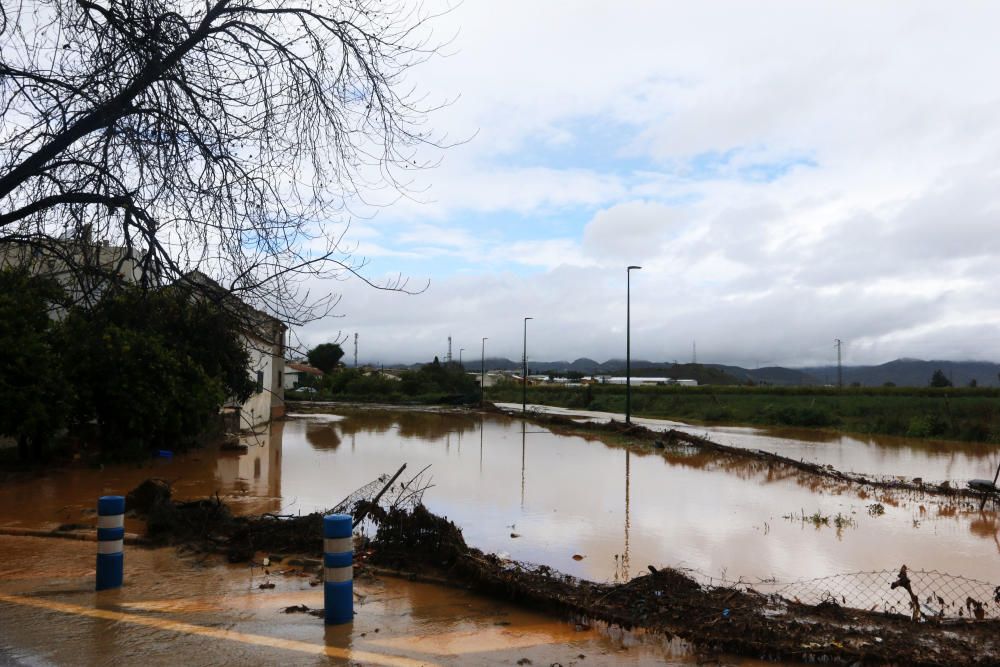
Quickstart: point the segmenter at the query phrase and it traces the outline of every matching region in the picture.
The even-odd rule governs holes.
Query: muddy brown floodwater
[[[126,574],[123,588],[94,593],[94,543],[39,538],[0,536],[4,562],[0,585],[0,664],[27,665],[304,665],[337,664],[392,666],[529,664],[542,665],[694,665],[695,659],[685,642],[562,621],[464,591],[389,578],[362,578],[355,581],[355,621],[350,625],[325,627],[321,619],[304,613],[282,613],[287,606],[323,607],[323,588],[310,586],[310,578],[284,573],[278,565],[266,576],[261,568],[226,565],[218,557],[205,560],[178,557],[173,549],[126,548]],[[758,661],[722,658],[721,664],[758,665]],[[265,580],[275,587],[258,588]]]
[[[633,417],[631,422],[654,430],[673,429],[708,438],[716,443],[753,450],[762,450],[794,459],[832,466],[838,470],[871,476],[912,478],[919,477],[930,484],[948,480],[961,486],[972,478],[992,478],[1000,461],[1000,450],[994,445],[985,443],[946,441],[906,437],[847,435],[829,431],[800,428],[766,428],[723,426],[697,426],[669,420]],[[608,412],[588,411],[529,404],[527,410],[600,422],[612,419],[623,421],[623,415]],[[521,411],[521,404],[502,403],[497,406],[514,413]]]
[[[150,475],[172,480],[179,497],[201,497],[217,491],[240,512],[307,512],[330,507],[354,489],[407,462],[412,473],[429,464],[434,486],[423,498],[429,509],[458,523],[470,545],[596,581],[622,580],[645,571],[647,564],[688,567],[712,577],[791,580],[864,570],[898,569],[904,562],[912,569],[937,570],[996,583],[1000,571],[1000,521],[995,511],[979,511],[977,504],[903,493],[867,494],[859,488],[809,474],[687,449],[627,449],[580,437],[555,434],[539,426],[498,415],[329,408],[338,414],[301,415],[276,424],[253,441],[244,455],[224,455],[209,449],[139,468],[111,467],[104,470],[75,470],[2,486],[0,494],[0,526],[47,527],[84,520],[100,493],[125,492]],[[878,502],[885,512],[869,511]]]

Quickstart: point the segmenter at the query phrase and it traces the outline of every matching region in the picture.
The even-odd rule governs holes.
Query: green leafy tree
[[[61,347],[66,380],[75,388],[71,419],[80,427],[96,421],[98,438],[104,450],[135,457],[149,448],[182,448],[193,443],[217,418],[220,408],[229,396],[244,401],[254,390],[254,382],[247,372],[248,355],[233,315],[204,300],[195,299],[180,290],[143,291],[136,288],[122,288],[105,297],[93,309],[71,309],[61,328]]]
[[[0,360],[0,432],[18,440],[18,456],[22,461],[42,458],[50,441],[63,425],[67,405],[67,389],[61,381],[60,359],[54,339],[57,324],[49,315],[50,308],[63,297],[62,292],[55,282],[31,276],[23,270],[0,271],[0,346],[3,350]]]
[[[321,370],[325,373],[331,373],[337,366],[344,354],[344,352],[340,345],[335,343],[323,343],[308,351],[307,355],[310,365]]]
[[[401,376],[403,393],[411,396],[436,394],[457,397],[474,397],[478,391],[476,381],[467,374],[458,363],[450,363],[442,364],[436,356],[431,363],[423,365],[419,370],[405,373]]]
[[[953,386],[951,380],[944,374],[942,370],[938,369],[933,372],[930,382],[930,386],[940,388]]]

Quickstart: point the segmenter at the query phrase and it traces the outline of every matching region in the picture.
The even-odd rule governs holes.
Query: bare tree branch
[[[365,262],[352,258],[340,232],[349,203],[370,188],[390,186],[405,195],[410,170],[424,166],[417,158],[419,147],[444,145],[423,128],[432,107],[423,104],[404,80],[408,71],[438,53],[427,24],[433,17],[420,5],[401,0],[292,0],[24,0],[0,5],[0,244],[85,237],[126,249],[145,273],[144,284],[172,281],[197,269],[258,307],[296,325],[327,314],[337,297],[316,299],[302,285],[304,279],[358,277],[374,287],[412,292],[404,280],[376,283],[360,274]]]

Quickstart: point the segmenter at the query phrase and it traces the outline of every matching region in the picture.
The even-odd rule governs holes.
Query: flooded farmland
[[[898,568],[903,563],[914,569],[939,570],[990,581],[1000,575],[1000,518],[988,505],[985,512],[973,503],[902,493],[867,494],[857,487],[774,466],[685,448],[658,450],[612,446],[594,439],[555,434],[542,427],[499,415],[330,408],[337,414],[301,415],[272,425],[270,431],[248,439],[249,450],[243,455],[204,450],[143,466],[70,471],[3,486],[0,499],[6,507],[30,497],[33,504],[18,516],[3,515],[3,526],[50,527],[80,519],[101,493],[125,492],[150,475],[170,479],[180,497],[201,497],[217,491],[240,512],[306,513],[332,506],[356,488],[406,463],[411,474],[427,466],[434,485],[423,498],[430,510],[456,521],[471,545],[597,581],[624,580],[645,571],[647,565],[688,567],[712,577],[793,580],[854,571]]]
[[[833,467],[841,471],[883,477],[920,478],[929,483],[947,480],[962,485],[970,479],[992,477],[1000,460],[1000,451],[996,446],[983,443],[950,441],[877,435],[849,435],[836,432],[802,428],[767,428],[728,426],[697,426],[669,420],[633,417],[631,422],[654,430],[673,429],[708,438],[716,443],[751,450],[761,450],[787,457]],[[528,410],[598,422],[621,419],[621,415],[605,412],[579,410],[528,404]],[[521,410],[521,404],[500,403],[500,407],[513,412]]]

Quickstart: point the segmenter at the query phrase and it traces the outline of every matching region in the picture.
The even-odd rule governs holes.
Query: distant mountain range
[[[677,364],[634,359],[631,363],[633,376],[660,376],[695,379],[704,384],[740,384],[749,382],[779,385],[832,385],[837,383],[837,366],[819,366],[799,368],[767,367],[750,369],[732,365],[712,364]],[[1000,364],[992,362],[903,359],[898,359],[884,364],[871,366],[844,366],[842,370],[844,386],[857,382],[863,386],[881,386],[889,382],[899,386],[927,386],[934,371],[939,369],[957,386],[968,386],[973,379],[980,386],[1000,386]],[[602,362],[587,358],[580,358],[573,361],[529,361],[530,373],[577,371],[586,374],[624,375],[625,359],[613,359]],[[486,370],[520,370],[521,362],[503,358],[486,358]],[[466,361],[464,365],[468,371],[480,370],[480,362]]]

